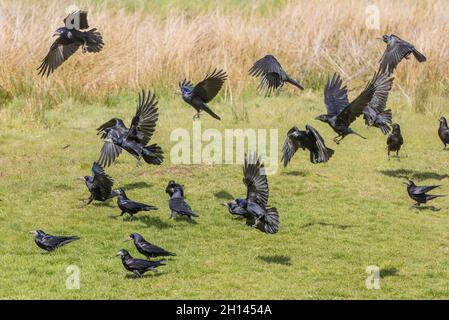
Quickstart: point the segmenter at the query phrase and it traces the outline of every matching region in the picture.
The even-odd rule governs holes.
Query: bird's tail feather
[[[103,42],[102,35],[94,28],[84,33],[87,38],[86,44],[87,44],[86,50],[89,52],[100,52],[102,49],[104,44]]]
[[[302,90],[304,90],[304,87],[295,80],[289,77],[287,77],[286,82],[287,82],[293,85]]]
[[[432,200],[436,198],[443,197],[445,197],[445,195],[427,195],[426,200],[428,201]]]
[[[150,205],[144,205],[142,208],[143,211],[158,210],[158,208],[154,206]]]
[[[80,239],[80,237],[76,236],[69,236],[71,237],[66,237],[66,239],[59,245],[64,245]]]
[[[414,49],[412,50],[413,54],[418,61],[420,62],[424,62],[426,61],[426,57],[421,53],[418,50]]]
[[[210,109],[207,105],[207,104],[204,103],[202,106],[202,109],[214,118],[218,120],[221,120],[221,118]]]
[[[143,151],[142,157],[146,163],[150,164],[159,165],[163,162],[164,158],[163,157],[163,152],[161,148],[161,147],[156,144],[154,144],[144,148]]]

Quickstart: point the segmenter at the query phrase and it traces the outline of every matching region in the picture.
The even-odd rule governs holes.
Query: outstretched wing
[[[256,77],[262,76],[261,82],[258,87],[259,92],[266,90],[266,95],[270,95],[272,91],[276,90],[283,85],[283,76],[285,72],[280,64],[274,56],[270,55],[267,55],[256,62],[248,71],[249,75]]]
[[[385,73],[381,73],[377,72],[379,73],[375,73],[372,79],[358,97],[351,102],[347,107],[340,112],[339,117],[340,119],[344,119],[352,123],[358,117],[362,114],[365,108],[372,99],[375,93],[377,84],[384,83],[384,82],[381,78],[389,76]]]
[[[87,17],[87,11],[79,10],[78,10],[69,14],[63,21],[66,28],[71,29],[81,30],[88,29],[89,27]]]
[[[311,137],[314,141],[315,139],[315,143],[317,151],[314,155],[313,162],[316,163],[323,163],[328,161],[333,152],[332,150],[331,150],[326,147],[323,139],[316,129],[315,129],[309,125],[306,125],[306,131],[310,138]]]
[[[264,165],[259,157],[254,153],[250,153],[245,155],[243,170],[243,174],[244,176],[243,181],[247,189],[247,200],[250,201],[255,202],[264,207],[266,207],[268,202],[269,192],[267,177],[264,170]]]
[[[147,94],[143,89],[142,92],[139,96],[139,100],[135,116],[133,117],[131,125],[128,136],[133,138],[144,145],[146,145],[149,141],[155,132],[156,124],[158,120],[158,110],[157,106],[158,102],[156,99],[154,94],[149,90]]]
[[[338,74],[334,73],[333,77],[328,79],[324,91],[324,101],[327,108],[327,115],[337,115],[345,108],[349,105],[347,86],[342,87],[342,80]]]
[[[208,74],[203,81],[199,82],[193,89],[192,96],[196,96],[202,98],[203,102],[207,103],[213,99],[218,93],[223,86],[224,82],[227,78],[227,74],[223,70],[219,70],[215,69],[212,73]]]
[[[102,148],[100,152],[100,156],[98,162],[101,166],[106,167],[112,164],[122,151],[121,147],[114,144],[112,137],[117,138],[119,137],[119,133],[115,130],[111,129],[112,130],[108,130],[105,141]]]
[[[286,167],[289,162],[300,146],[300,141],[298,141],[299,135],[299,129],[296,127],[292,127],[288,132],[282,148],[282,159],[284,167]]]
[[[113,179],[105,173],[103,169],[98,163],[94,162],[92,167],[93,177],[93,189],[95,190],[99,190],[101,196],[105,198],[107,198],[111,195],[113,183],[114,183]]]
[[[375,91],[373,96],[369,103],[368,102],[367,108],[371,108],[377,111],[378,114],[384,111],[387,103],[388,95],[391,89],[394,78],[389,76],[385,73],[376,76],[375,87]]]
[[[43,76],[47,76],[47,77],[65,61],[77,51],[80,46],[80,43],[68,43],[60,37],[58,37],[51,46],[49,51],[38,68],[38,74]]]
[[[128,132],[128,129],[124,124],[122,120],[117,118],[114,118],[106,122],[97,128],[97,135],[100,134],[102,139],[105,139],[108,133],[104,130],[109,128],[114,130],[118,132],[121,136],[125,136]]]
[[[403,58],[409,54],[414,50],[414,46],[406,41],[403,40],[396,36],[392,36],[392,40],[388,43],[386,48],[380,61],[380,72],[386,72],[391,74]]]

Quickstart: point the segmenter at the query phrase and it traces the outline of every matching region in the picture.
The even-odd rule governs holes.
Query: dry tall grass
[[[447,90],[449,79],[448,47],[449,21],[449,1],[413,0],[375,1],[380,10],[380,30],[369,30],[365,24],[367,2],[355,0],[342,0],[293,1],[268,14],[262,14],[252,9],[258,2],[243,4],[245,11],[239,7],[210,9],[193,15],[183,10],[173,0],[173,9],[161,18],[157,12],[140,11],[140,1],[136,0],[135,13],[123,7],[103,1],[98,4],[78,3],[80,7],[89,10],[90,24],[102,32],[106,44],[102,53],[83,55],[80,51],[46,80],[38,76],[36,69],[51,44],[53,31],[61,24],[67,7],[72,1],[0,1],[0,91],[9,96],[24,95],[42,108],[68,95],[90,99],[122,88],[135,90],[143,86],[170,89],[174,89],[180,79],[187,77],[196,80],[211,68],[222,67],[230,73],[225,96],[238,96],[248,85],[253,86],[255,82],[247,77],[247,70],[256,59],[268,53],[276,55],[288,70],[309,87],[320,87],[329,72],[338,71],[346,78],[358,78],[363,74],[372,74],[384,49],[384,43],[374,38],[386,33],[394,33],[413,43],[429,57],[425,64],[419,64],[413,59],[402,64],[396,72],[396,84],[405,96],[426,97],[429,90]],[[38,97],[48,97],[44,102]]]

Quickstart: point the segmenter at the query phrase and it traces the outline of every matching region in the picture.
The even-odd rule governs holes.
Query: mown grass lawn
[[[145,165],[136,169],[134,159],[125,153],[107,171],[116,181],[115,186],[125,188],[130,198],[156,205],[160,211],[138,214],[134,221],[110,217],[119,214],[115,201],[78,208],[80,201],[88,196],[87,188],[76,177],[89,174],[92,161],[97,159],[101,144],[95,130],[97,126],[114,116],[122,117],[127,124],[135,111],[135,93],[120,95],[107,107],[102,104],[83,104],[70,100],[42,114],[39,125],[32,125],[17,118],[21,113],[11,107],[2,110],[2,128],[0,132],[0,270],[0,298],[29,299],[45,298],[56,299],[106,298],[127,299],[178,299],[187,298],[234,299],[387,298],[447,298],[449,294],[449,205],[445,197],[433,202],[441,211],[411,209],[412,201],[408,198],[403,180],[408,176],[420,183],[443,185],[438,193],[449,194],[448,151],[444,151],[437,135],[438,117],[413,113],[397,96],[389,104],[394,111],[395,120],[402,125],[405,142],[401,160],[386,160],[385,138],[378,129],[366,129],[361,118],[353,127],[368,138],[346,137],[338,147],[330,139],[335,135],[327,126],[313,119],[324,110],[321,94],[284,92],[278,97],[263,99],[248,95],[242,102],[217,101],[211,105],[224,119],[220,122],[202,115],[202,128],[279,128],[279,150],[286,131],[293,125],[303,126],[308,123],[317,128],[336,153],[330,162],[323,165],[310,165],[307,152],[299,152],[288,167],[269,177],[270,203],[280,211],[281,228],[277,235],[267,235],[246,226],[243,221],[233,218],[221,204],[230,196],[245,196],[240,165],[171,165],[168,154],[174,143],[169,141],[170,132],[177,127],[191,130],[193,111],[174,96],[160,97],[160,120],[154,140],[164,148],[166,160],[161,167]],[[123,268],[120,259],[114,256],[119,249],[126,248],[135,256],[140,257],[132,244],[120,242],[131,232],[139,232],[150,241],[176,253],[159,274],[134,280]],[[181,218],[176,221],[170,220],[165,187],[170,178],[184,184],[188,202],[201,215],[193,225]],[[53,234],[77,234],[83,239],[49,254],[43,253],[34,243],[29,231],[38,228]],[[369,290],[365,287],[366,267],[377,264],[381,269],[381,290]],[[73,264],[80,268],[81,289],[66,290],[66,267]]]

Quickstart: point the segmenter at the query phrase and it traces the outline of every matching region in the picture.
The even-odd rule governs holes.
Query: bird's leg
[[[390,150],[388,150],[387,155],[389,161],[390,159]]]
[[[138,158],[136,164],[136,168],[138,168],[142,166],[141,159],[142,158]]]
[[[342,139],[342,138],[339,137],[341,137],[341,135],[336,136],[334,139],[333,137],[333,141],[337,144],[339,144]],[[340,138],[339,140],[338,138],[339,138]]]
[[[87,49],[87,43],[85,40],[82,46],[82,53],[86,53]]]
[[[197,111],[197,112],[193,117],[193,121],[201,119],[200,118],[200,116],[201,110]]]
[[[81,206],[80,204],[79,208],[82,208],[90,204],[93,200],[92,196],[87,199],[83,200]]]

